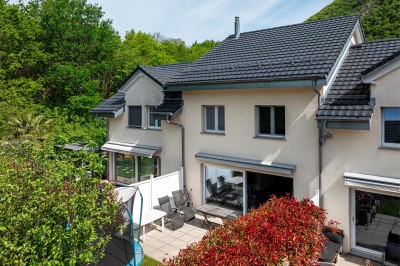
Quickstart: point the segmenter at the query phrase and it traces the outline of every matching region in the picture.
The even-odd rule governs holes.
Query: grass
[[[145,255],[143,261],[141,265],[144,266],[154,266],[161,265],[161,262],[158,261],[152,258]]]
[[[400,202],[399,198],[388,196],[386,196],[380,195],[379,200],[380,198],[380,206],[378,210],[378,214],[379,213],[395,217],[400,218]]]

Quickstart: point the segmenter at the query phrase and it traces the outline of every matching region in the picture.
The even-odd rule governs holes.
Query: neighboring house
[[[400,100],[400,39],[365,43],[358,14],[244,33],[240,33],[238,22],[235,26],[236,32],[200,59],[192,63],[148,67],[140,66],[127,78],[116,94],[92,110],[93,116],[108,116],[108,142],[101,148],[109,152],[108,178],[124,183],[136,183],[147,179],[149,175],[163,175],[184,168],[184,185],[190,191],[194,205],[217,204],[244,213],[266,201],[271,194],[282,195],[289,193],[298,198],[312,198],[328,211],[329,217],[339,221],[345,233],[344,251],[359,251],[378,259],[381,254],[361,246],[356,239],[355,198],[356,190],[391,196],[398,201],[400,194],[400,141],[399,136]]]

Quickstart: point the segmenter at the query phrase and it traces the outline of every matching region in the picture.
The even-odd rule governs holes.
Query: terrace
[[[162,232],[150,226],[146,229],[149,233],[146,233],[146,243],[141,243],[146,255],[158,261],[162,262],[163,259],[167,259],[178,254],[180,250],[193,243],[201,240],[204,235],[211,229],[214,227],[222,224],[222,219],[213,217],[209,218],[211,225],[206,224],[203,229],[202,225],[204,217],[201,215],[196,214],[196,218],[177,230],[173,231],[167,228]],[[366,259],[348,254],[341,254],[334,265],[339,266],[352,266],[365,265]],[[374,263],[373,265],[379,265]]]

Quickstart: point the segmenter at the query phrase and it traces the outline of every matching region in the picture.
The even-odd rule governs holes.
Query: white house
[[[239,24],[235,26],[236,32],[195,62],[154,67],[139,66],[126,80],[116,94],[92,110],[93,116],[108,116],[108,140],[102,149],[109,152],[108,177],[114,181],[132,184],[148,179],[150,175],[160,176],[184,168],[184,185],[189,191],[196,207],[207,203],[216,204],[244,213],[264,202],[273,194],[282,195],[289,193],[298,198],[312,198],[327,210],[329,217],[340,222],[345,234],[344,250],[375,259],[380,260],[385,247],[365,242],[357,233],[361,223],[357,214],[357,197],[362,192],[369,192],[368,197],[376,199],[384,198],[400,205],[400,39],[365,42],[358,14],[244,33],[238,32]]]

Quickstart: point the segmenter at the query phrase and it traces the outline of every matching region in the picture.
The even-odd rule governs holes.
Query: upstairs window
[[[382,130],[382,146],[400,148],[400,108],[385,108],[383,109]]]
[[[214,133],[224,133],[225,129],[224,112],[224,106],[205,106],[204,109],[204,126],[205,132]]]
[[[156,108],[156,106],[149,106],[148,109],[148,127],[152,129],[161,129],[161,121],[158,119],[156,119],[156,115],[152,114],[152,113]]]
[[[285,107],[279,106],[257,106],[257,136],[263,136],[284,137],[285,135]]]
[[[131,127],[136,127],[141,128],[142,126],[142,107],[140,106],[129,106],[128,122],[128,126]]]

